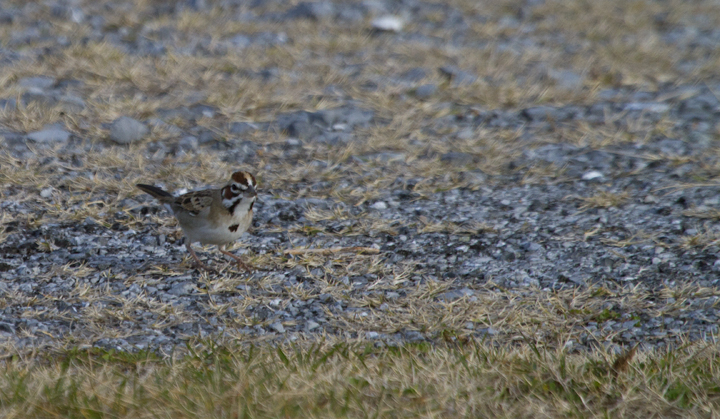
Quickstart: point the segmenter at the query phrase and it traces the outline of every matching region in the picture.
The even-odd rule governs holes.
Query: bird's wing
[[[201,191],[190,192],[177,197],[174,202],[174,206],[187,212],[194,216],[198,214],[203,210],[211,206],[213,201],[213,190],[205,190]]]

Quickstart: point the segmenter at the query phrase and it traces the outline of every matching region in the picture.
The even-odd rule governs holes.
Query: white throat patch
[[[222,203],[228,210],[231,214],[235,215],[246,214],[251,208],[257,197],[243,198],[241,194],[230,199],[223,199]]]

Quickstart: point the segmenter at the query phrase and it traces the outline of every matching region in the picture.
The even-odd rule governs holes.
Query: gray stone
[[[369,125],[369,123],[373,121],[374,116],[374,112],[370,110],[358,109],[352,109],[344,115],[344,121],[348,126],[352,128],[357,127],[365,127]]]
[[[16,109],[17,107],[17,102],[15,98],[11,98],[7,99],[0,99],[0,111],[4,110],[7,111],[11,111]]]
[[[548,119],[554,119],[555,108],[548,106],[540,106],[524,109],[521,113],[521,115],[532,121],[542,121]]]
[[[241,34],[237,34],[227,41],[234,47],[239,49],[243,49],[248,47],[252,44],[252,40],[249,36]]]
[[[403,80],[410,82],[417,82],[422,80],[428,77],[427,71],[421,67],[416,67],[402,73],[399,77]]]
[[[0,332],[11,334],[15,334],[15,327],[10,323],[4,322],[0,322]]]
[[[407,159],[407,155],[405,153],[393,152],[383,152],[379,153],[375,153],[361,156],[353,156],[353,158],[360,162],[380,161],[383,162],[395,162],[404,161]]]
[[[299,123],[310,124],[310,113],[303,111],[296,111],[294,112],[284,113],[278,115],[275,122],[280,130],[288,130],[291,125]]]
[[[52,88],[56,84],[56,79],[51,77],[41,76],[37,76],[33,77],[29,77],[23,78],[18,81],[18,86],[26,89],[30,88],[34,88],[44,90]]]
[[[440,74],[444,76],[450,80],[452,85],[456,87],[463,86],[471,85],[477,80],[477,76],[462,70],[455,66],[444,66],[439,68]]]
[[[187,151],[196,149],[198,146],[198,138],[197,138],[193,136],[184,136],[178,143],[178,147],[183,150]]]
[[[30,27],[20,30],[11,32],[10,40],[9,41],[9,46],[13,47],[17,47],[34,43],[41,39],[42,35],[41,30],[37,27]]]
[[[301,2],[286,12],[285,17],[288,19],[308,19],[319,20],[331,17],[334,12],[334,6],[332,2],[326,1],[320,1],[316,2]]]
[[[406,340],[410,342],[421,342],[426,340],[425,336],[420,332],[410,330],[412,331],[406,331],[403,333],[405,340]]]
[[[473,138],[476,137],[476,133],[472,128],[468,127],[461,130],[456,133],[456,137],[459,139],[464,140],[468,140]]]
[[[208,105],[200,104],[190,106],[189,111],[193,118],[197,119],[206,118],[214,118],[217,112],[217,108]]]
[[[214,131],[206,129],[201,129],[199,130],[195,130],[197,137],[196,139],[198,143],[203,145],[216,142],[222,141],[223,137],[218,133]]]
[[[638,322],[637,320],[629,320],[631,321],[626,321],[621,324],[621,328],[624,329],[629,329],[635,327]]]
[[[79,112],[83,110],[86,106],[85,102],[82,98],[72,95],[64,95],[59,98],[59,102],[64,110],[71,112]]]
[[[36,103],[42,105],[46,107],[50,107],[55,106],[58,102],[57,95],[37,88],[29,88],[21,97],[21,103],[26,106],[31,103]]]
[[[12,24],[15,18],[14,14],[8,11],[0,11],[0,24],[5,24],[3,25]]]
[[[313,114],[303,111],[298,111],[279,115],[276,121],[276,125],[280,130],[285,132],[289,136],[298,138],[304,140],[311,139],[320,135],[323,131],[323,126],[317,122],[320,120]]]
[[[496,329],[492,327],[487,327],[489,328],[482,328],[477,331],[482,334],[486,334],[492,336],[500,334],[498,333],[500,332]]]
[[[617,89],[610,88],[606,88],[599,91],[598,91],[596,95],[598,99],[603,101],[614,100],[622,96],[622,93]]]
[[[254,124],[245,122],[234,122],[229,125],[228,130],[231,134],[239,135],[254,131],[259,128]]]
[[[173,284],[168,293],[177,296],[187,295],[193,293],[195,287],[194,287],[193,283],[189,282],[180,282]]]
[[[361,4],[364,9],[369,13],[377,15],[389,12],[388,4],[381,0],[362,0]]]
[[[141,122],[131,118],[123,116],[113,121],[110,127],[110,139],[119,144],[129,144],[141,140],[146,137],[149,131],[146,125]]]
[[[304,140],[319,136],[322,132],[322,128],[308,122],[302,121],[297,121],[291,123],[286,130],[287,135],[292,137],[296,137]]]
[[[63,143],[68,141],[71,135],[68,131],[65,130],[63,124],[52,124],[45,127],[41,130],[30,133],[27,136],[28,139],[37,143],[42,143],[46,144],[53,143]]]
[[[548,74],[550,78],[554,80],[556,84],[556,87],[561,88],[567,90],[574,90],[579,89],[583,86],[584,80],[584,76],[570,70],[551,70]]]
[[[652,102],[646,103],[635,102],[633,103],[629,103],[625,105],[625,110],[630,111],[638,111],[654,113],[664,113],[670,111],[670,105],[663,103]]]
[[[269,47],[286,44],[289,40],[287,36],[284,32],[274,33],[276,32],[262,32],[253,36],[252,41],[255,46]],[[267,75],[266,72],[271,71],[277,72],[277,67],[271,67],[260,71],[257,76],[265,80],[269,79],[269,76],[276,77],[276,74]]]
[[[415,96],[418,98],[423,99],[428,98],[435,94],[437,90],[437,85],[433,84],[427,84],[420,86],[416,89],[415,90]]]
[[[259,148],[257,144],[251,141],[243,141],[235,146],[236,155],[239,155],[243,157],[243,159],[252,157],[256,155]]]
[[[176,12],[177,13],[184,11],[184,10],[201,11],[209,9],[210,6],[207,0],[177,0],[173,3],[175,4]]]
[[[340,9],[337,15],[338,20],[350,23],[359,23],[363,21],[365,14],[358,8],[351,5],[345,4]]]
[[[459,299],[465,297],[469,297],[473,296],[474,292],[468,288],[464,288],[459,290],[453,290],[442,293],[437,296],[438,300],[443,300],[447,302],[451,302]]]
[[[440,159],[442,163],[450,164],[458,166],[465,166],[469,165],[473,163],[475,159],[473,155],[467,153],[457,152],[450,152],[442,155]]]
[[[325,133],[318,136],[314,138],[314,142],[323,143],[331,145],[336,145],[349,143],[356,137],[349,133],[336,132],[332,133]]]

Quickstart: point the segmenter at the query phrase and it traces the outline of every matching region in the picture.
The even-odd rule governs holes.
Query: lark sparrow
[[[195,242],[218,245],[220,252],[233,258],[237,261],[238,266],[246,270],[251,270],[250,266],[244,263],[241,258],[225,250],[226,245],[238,239],[251,225],[253,214],[253,207],[257,197],[256,188],[257,184],[253,175],[243,170],[233,173],[229,183],[220,189],[210,189],[186,193],[176,197],[160,188],[151,185],[137,184],[137,187],[157,199],[173,212],[186,237],[186,247],[198,265],[203,268],[208,269],[200,260],[190,245]]]

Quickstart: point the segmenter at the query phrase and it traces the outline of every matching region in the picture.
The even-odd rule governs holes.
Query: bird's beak
[[[245,195],[252,196],[257,196],[257,192],[255,188],[254,188],[251,184],[245,192]]]

